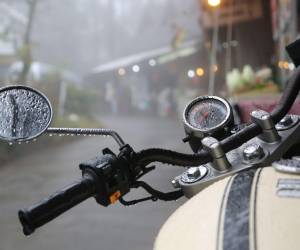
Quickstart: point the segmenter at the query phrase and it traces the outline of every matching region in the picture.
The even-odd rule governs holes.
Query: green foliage
[[[226,77],[226,81],[228,88],[231,93],[240,93],[254,90],[258,90],[267,88],[270,91],[276,92],[279,90],[278,89],[275,83],[273,82],[272,77],[272,71],[269,67],[264,67],[255,72],[251,67],[250,65],[245,65],[241,73],[238,69],[233,69],[232,71],[227,73]]]
[[[256,80],[255,73],[250,65],[246,65],[243,67],[242,76],[242,77],[245,83],[250,85],[254,85]]]
[[[97,101],[98,97],[97,93],[94,92],[90,90],[80,89],[77,87],[73,85],[69,85],[67,89],[67,96],[65,105],[65,109],[66,113],[73,114],[73,113],[87,118],[92,118],[93,116],[93,111]]]
[[[227,73],[226,80],[228,88],[229,88],[230,92],[234,92],[233,91],[240,88],[244,83],[242,76],[238,69],[233,69],[232,71]]]

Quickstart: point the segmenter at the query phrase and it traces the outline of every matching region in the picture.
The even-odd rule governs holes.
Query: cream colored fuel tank
[[[240,173],[222,180],[210,186],[189,200],[172,214],[161,229],[156,239],[154,246],[154,250],[173,250],[177,249],[200,250],[273,250],[300,250],[300,176],[281,173],[275,171],[272,167],[262,169],[252,170]]]

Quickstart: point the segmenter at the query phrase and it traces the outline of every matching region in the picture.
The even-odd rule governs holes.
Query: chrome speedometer
[[[193,134],[193,136],[202,138],[207,135],[213,135],[217,131],[222,129],[228,125],[232,119],[232,111],[230,106],[228,102],[221,98],[214,96],[203,96],[195,99],[186,106],[184,113],[184,121],[185,129],[188,134]]]

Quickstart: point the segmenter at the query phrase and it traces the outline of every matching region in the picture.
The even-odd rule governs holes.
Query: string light
[[[118,69],[118,73],[120,76],[124,76],[126,74],[126,70],[124,68],[120,68]]]
[[[190,79],[191,78],[195,77],[195,71],[193,70],[188,70],[187,75]]]
[[[203,68],[200,67],[196,69],[196,72],[197,76],[201,77],[202,76],[206,73],[205,72]]]
[[[140,67],[138,65],[134,65],[132,68],[133,72],[137,73],[138,72],[140,71]]]
[[[221,4],[221,0],[208,0],[208,4],[212,7],[216,7],[220,5]]]

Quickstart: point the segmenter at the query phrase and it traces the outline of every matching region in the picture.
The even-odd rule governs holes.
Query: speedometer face
[[[224,100],[218,97],[210,96],[206,96],[204,97],[200,97],[192,101],[187,107],[184,114],[185,118],[185,122],[190,128],[198,131],[207,132],[213,131],[221,127],[226,124],[230,117],[231,111],[229,104]]]
[[[227,112],[226,106],[221,102],[216,100],[207,100],[207,101],[200,103],[199,104],[192,107],[188,114],[188,122],[194,127],[203,130],[208,130],[212,128],[216,127],[222,123],[226,118]]]

